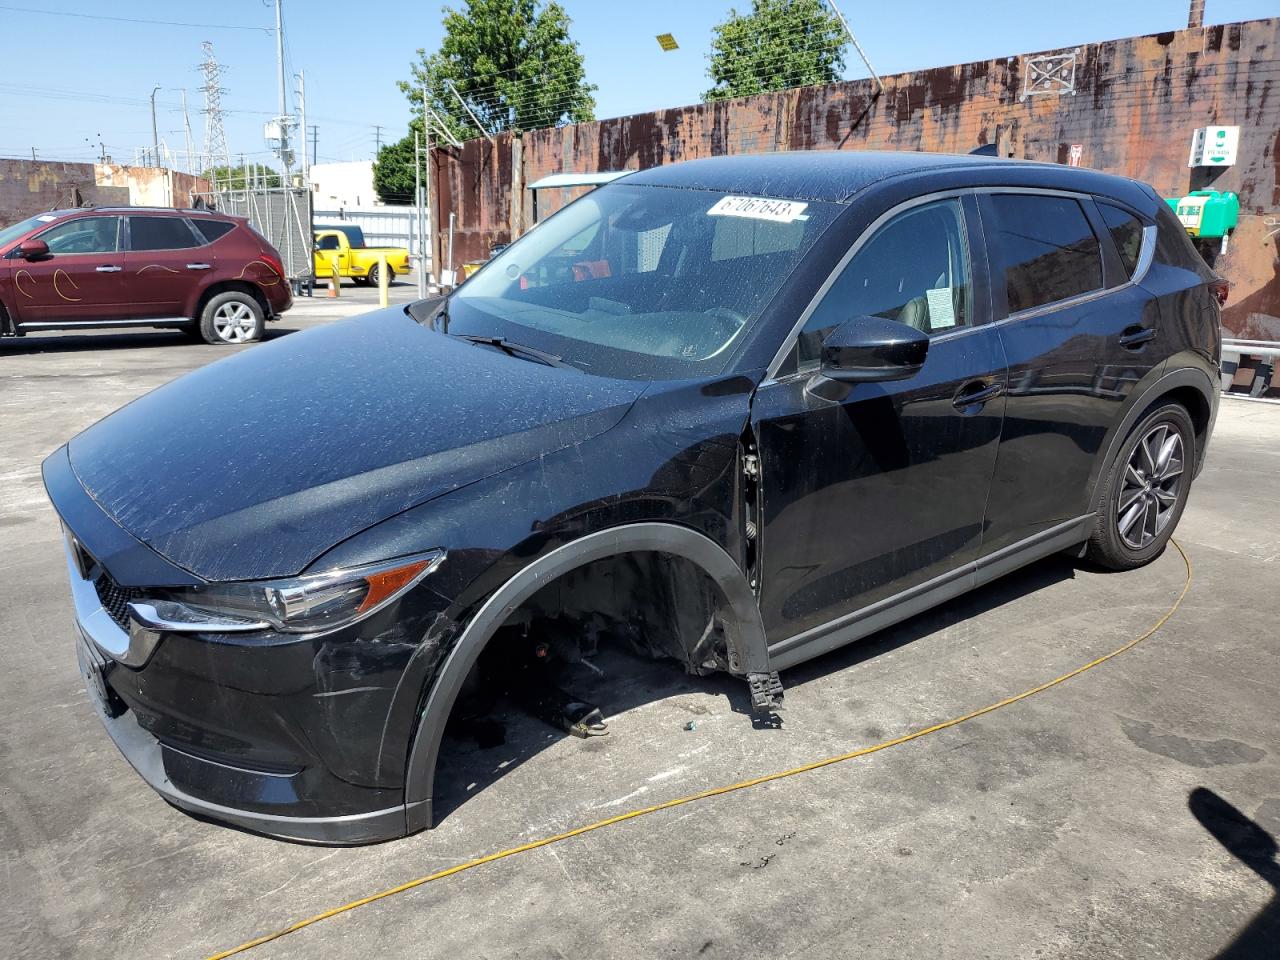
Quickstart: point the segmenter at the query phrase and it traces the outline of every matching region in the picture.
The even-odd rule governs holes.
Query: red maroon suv
[[[280,254],[243,219],[207,211],[129,207],[51,211],[0,229],[0,336],[19,336],[42,330],[131,327],[178,328],[213,344],[249,342],[261,338],[266,320],[275,319],[293,303]]]

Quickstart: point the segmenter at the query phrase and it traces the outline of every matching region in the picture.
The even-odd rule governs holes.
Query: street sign
[[[1238,126],[1199,127],[1193,134],[1188,167],[1198,167],[1230,166],[1235,164],[1240,130]]]
[[[655,36],[663,51],[669,52],[678,49],[678,44],[671,33],[665,33]]]

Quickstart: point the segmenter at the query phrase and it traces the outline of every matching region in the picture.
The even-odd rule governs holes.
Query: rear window
[[[189,248],[202,245],[204,240],[195,236],[184,219],[177,217],[161,217],[133,216],[129,218],[130,249],[134,251],[148,251]]]
[[[1161,263],[1195,272],[1201,279],[1207,281],[1215,279],[1217,275],[1208,265],[1195,247],[1182,224],[1166,203],[1162,202],[1158,206],[1156,217],[1158,228],[1155,255],[1155,259]]]
[[[991,251],[993,277],[1004,280],[1009,314],[1057,302],[1101,288],[1103,281],[1100,245],[1079,202],[1073,198],[1047,195],[995,194],[988,198],[995,217],[995,242]]]
[[[206,243],[212,243],[234,229],[234,223],[225,221],[198,219],[192,219],[194,224],[203,237]]]
[[[1143,224],[1136,216],[1125,210],[1099,200],[1098,207],[1118,252],[1128,278],[1132,278],[1136,271],[1142,246]]]

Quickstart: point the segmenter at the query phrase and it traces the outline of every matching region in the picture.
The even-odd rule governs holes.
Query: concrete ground
[[[1132,651],[1060,686],[979,719],[854,761],[621,824],[411,890],[254,949],[249,957],[714,957],[1145,958],[1274,957],[1280,949],[1280,875],[1273,837],[1280,835],[1280,651],[1274,641],[1280,582],[1280,406],[1224,400],[1211,453],[1178,532],[1195,568],[1188,598],[1164,628]],[[882,741],[988,704],[1070,670],[1147,630],[1172,604],[1184,584],[1183,560],[1172,549],[1144,570],[1112,575],[1053,558],[867,641],[786,673],[787,707],[783,729],[755,729],[739,711],[740,685],[725,678],[697,680],[616,655],[602,660],[616,691],[610,737],[581,742],[521,724],[496,748],[451,743],[443,822],[433,831],[371,848],[327,849],[281,843],[196,820],[166,805],[135,775],[101,730],[78,680],[58,525],[39,484],[39,460],[75,432],[142,392],[228,352],[165,334],[106,334],[0,342],[0,710],[0,956],[201,957],[319,911],[457,863],[621,812]],[[301,304],[272,333],[276,337],[369,305],[372,293]]]

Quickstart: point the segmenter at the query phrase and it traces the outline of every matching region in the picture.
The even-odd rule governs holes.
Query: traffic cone
[[[329,276],[327,297],[332,298],[337,298],[339,295],[337,287],[338,279],[336,275],[332,274]]]

